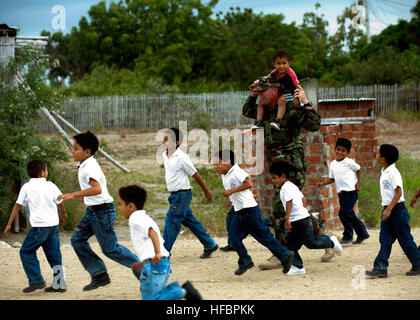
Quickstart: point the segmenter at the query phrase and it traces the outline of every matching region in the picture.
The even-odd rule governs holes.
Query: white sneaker
[[[304,267],[300,269],[295,266],[292,265],[289,271],[286,275],[302,275],[306,274],[305,268]]]
[[[333,250],[335,251],[338,256],[340,256],[343,250],[341,245],[338,240],[336,236],[331,236],[330,238],[331,240],[334,244]]]

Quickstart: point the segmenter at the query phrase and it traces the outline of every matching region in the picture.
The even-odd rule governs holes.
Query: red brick
[[[363,131],[375,131],[375,126],[373,125],[368,125],[364,124],[362,128]]]
[[[329,196],[329,190],[326,188],[322,188],[321,191],[322,196],[324,196],[326,198],[330,197]]]
[[[322,152],[322,146],[319,144],[312,143],[310,146],[310,152],[313,154],[321,154]]]
[[[375,138],[376,135],[374,131],[365,131],[361,133],[361,138],[367,138],[371,139]]]
[[[308,164],[321,164],[321,156],[319,155],[307,155],[306,158]]]

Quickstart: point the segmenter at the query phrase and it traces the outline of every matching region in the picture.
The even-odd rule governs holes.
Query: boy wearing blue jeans
[[[283,273],[287,273],[290,269],[294,254],[280,244],[280,243],[273,235],[263,221],[260,209],[251,191],[252,185],[248,174],[235,163],[235,158],[234,153],[230,150],[221,150],[214,155],[216,159],[216,171],[221,175],[224,189],[223,195],[229,198],[233,205],[235,212],[228,232],[228,236],[239,257],[238,263],[239,267],[233,274],[240,276],[255,265],[249,255],[242,241],[250,234],[259,242],[272,252],[272,254],[280,260],[283,267]]]
[[[29,280],[29,286],[23,289],[24,294],[40,289],[45,288],[45,292],[66,292],[66,286],[62,266],[62,257],[60,249],[59,232],[59,218],[57,212],[57,204],[60,209],[60,217],[66,220],[66,214],[63,202],[55,200],[62,193],[55,184],[46,180],[48,173],[47,164],[41,160],[31,160],[27,166],[27,170],[30,180],[22,186],[17,200],[14,206],[8,223],[4,231],[6,237],[10,232],[12,223],[15,219],[24,204],[29,206],[31,227],[19,251],[24,270]],[[36,252],[42,246],[48,262],[53,270],[53,282],[51,286],[46,288],[45,282],[40,270],[40,267]]]
[[[335,182],[340,204],[339,217],[344,227],[343,237],[340,242],[343,244],[351,243],[353,238],[353,229],[357,235],[357,239],[352,244],[360,244],[370,237],[364,225],[356,215],[353,209],[358,199],[358,191],[360,190],[361,176],[360,165],[348,157],[351,147],[351,141],[345,138],[338,138],[335,147],[336,159],[330,163],[329,178],[324,182],[318,182],[316,186],[320,187]]]
[[[73,160],[78,162],[78,175],[81,191],[61,195],[57,199],[69,200],[80,197],[87,207],[85,214],[76,227],[71,239],[71,243],[81,263],[91,276],[91,283],[87,285],[82,289],[85,291],[92,290],[110,283],[110,281],[105,264],[95,253],[91,248],[88,242],[89,238],[95,235],[104,254],[109,258],[131,269],[133,263],[138,262],[138,258],[126,248],[119,243],[113,226],[116,218],[116,213],[113,203],[113,199],[108,192],[106,179],[104,174],[94,156],[99,146],[99,142],[96,136],[89,131],[74,136],[72,152]],[[140,272],[134,271],[135,276],[139,278]]]
[[[398,149],[394,145],[384,144],[379,147],[378,161],[383,167],[380,178],[380,190],[382,201],[384,208],[381,215],[381,226],[379,238],[380,244],[380,250],[374,262],[372,271],[366,271],[366,274],[375,278],[387,278],[388,261],[390,256],[393,243],[398,240],[399,244],[412,265],[412,269],[405,274],[408,276],[420,275],[420,251],[414,241],[409,224],[410,216],[404,202],[403,182],[400,173],[395,164],[399,157]]]
[[[165,225],[163,234],[164,244],[165,248],[170,252],[179,233],[182,225],[188,227],[204,246],[204,251],[200,256],[201,259],[209,258],[213,252],[217,250],[218,246],[214,240],[206,232],[201,222],[196,219],[193,215],[190,206],[192,199],[192,192],[188,177],[192,176],[201,187],[208,201],[212,200],[212,194],[199,174],[188,156],[179,147],[182,142],[182,133],[176,128],[169,128],[164,136],[162,144],[165,150],[163,156],[167,189],[171,194],[168,199],[170,206],[165,219]]]
[[[285,225],[287,232],[285,240],[285,244],[288,249],[294,252],[294,258],[292,266],[287,275],[302,275],[306,273],[302,260],[298,252],[303,245],[310,249],[326,249],[331,248],[337,255],[341,255],[342,248],[339,242],[335,236],[329,237],[325,235],[315,236],[313,224],[308,211],[303,204],[303,195],[297,186],[290,181],[288,176],[291,171],[286,164],[275,163],[270,166],[269,171],[272,181],[276,188],[280,188],[280,198],[283,206],[286,213],[285,218]]]
[[[141,262],[134,262],[132,266],[133,271],[140,271],[141,294],[142,300],[179,300],[185,297],[188,300],[201,300],[201,295],[188,280],[182,287],[175,281],[168,285],[166,285],[171,272],[170,260],[169,259],[170,253],[165,249],[163,240],[158,227],[154,220],[149,217],[143,209],[147,196],[147,191],[136,185],[132,185],[126,187],[120,188],[118,196],[118,209],[123,214],[124,218],[129,220],[131,238],[135,251]]]

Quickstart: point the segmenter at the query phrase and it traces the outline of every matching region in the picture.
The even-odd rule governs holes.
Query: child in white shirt
[[[353,238],[353,229],[357,235],[357,239],[352,244],[361,244],[362,242],[370,237],[364,225],[354,212],[354,207],[358,199],[358,191],[360,190],[361,174],[360,166],[353,160],[348,157],[351,147],[351,141],[345,138],[338,138],[335,147],[336,159],[330,163],[329,178],[324,182],[318,182],[316,186],[320,187],[335,182],[340,204],[339,217],[344,227],[343,238],[339,241],[343,244],[351,243]]]
[[[45,292],[66,292],[66,286],[62,266],[62,257],[60,249],[59,232],[59,218],[57,212],[57,204],[60,209],[60,215],[62,219],[66,219],[66,214],[63,202],[55,200],[62,193],[55,184],[46,180],[48,173],[47,165],[41,160],[32,160],[27,164],[27,169],[30,180],[22,186],[17,200],[14,206],[9,220],[4,232],[6,237],[10,231],[12,223],[24,204],[29,206],[31,228],[26,236],[19,253],[24,269],[29,281],[29,287],[24,288],[22,292],[27,293],[39,289],[45,288]],[[53,271],[53,282],[51,286],[46,288],[45,282],[42,276],[36,252],[41,246]]]
[[[420,251],[413,238],[409,224],[410,216],[404,202],[403,182],[399,171],[394,164],[398,160],[399,154],[398,150],[394,145],[384,144],[380,146],[378,156],[378,163],[383,166],[380,179],[380,192],[384,209],[381,216],[381,226],[379,238],[380,244],[380,250],[374,262],[374,268],[370,271],[366,271],[366,274],[375,278],[385,278],[388,276],[387,272],[389,256],[390,256],[393,243],[397,240],[412,265],[412,269],[405,274],[411,276],[420,275]]]
[[[171,272],[170,259],[169,261],[170,253],[164,248],[164,241],[161,235],[158,227],[154,220],[147,215],[143,207],[147,197],[147,192],[143,188],[136,185],[129,186],[120,188],[118,198],[118,208],[125,218],[129,220],[131,239],[136,253],[140,260],[140,262],[133,263],[132,268],[134,271],[140,270],[141,294],[143,300],[179,300],[185,297],[187,300],[201,300],[201,296],[188,280],[182,287],[175,281],[168,285],[166,285]]]
[[[249,255],[242,241],[250,234],[259,242],[270,250],[274,256],[278,258],[283,266],[283,273],[287,273],[290,270],[293,259],[293,253],[281,245],[281,244],[273,235],[263,221],[260,209],[251,191],[252,185],[248,174],[235,163],[235,158],[234,153],[230,150],[223,150],[215,154],[216,162],[216,170],[222,177],[223,185],[225,190],[222,194],[231,201],[235,211],[228,232],[228,236],[239,257],[238,263],[239,267],[234,273],[237,275],[241,275],[254,266],[252,259]]]
[[[165,150],[163,154],[165,173],[165,178],[168,190],[171,194],[168,199],[170,207],[166,215],[163,236],[166,249],[170,252],[180,231],[182,225],[188,227],[203,245],[204,251],[200,256],[201,259],[210,258],[213,252],[217,250],[218,246],[204,228],[201,222],[195,218],[190,207],[193,195],[189,181],[189,176],[192,176],[201,187],[208,201],[212,200],[212,194],[199,174],[188,156],[179,147],[182,142],[182,133],[176,128],[171,128],[167,130],[162,143]]]
[[[294,258],[292,267],[287,274],[294,275],[305,274],[306,272],[303,266],[303,262],[298,252],[303,244],[310,249],[322,249],[333,248],[337,255],[341,255],[342,249],[340,244],[335,236],[329,237],[325,235],[314,236],[313,224],[308,211],[303,204],[303,195],[297,186],[287,179],[290,169],[286,164],[275,163],[268,169],[272,178],[273,183],[277,188],[281,187],[280,192],[280,198],[286,212],[285,221],[286,228],[288,232],[285,240],[285,244],[288,249],[294,252]]]

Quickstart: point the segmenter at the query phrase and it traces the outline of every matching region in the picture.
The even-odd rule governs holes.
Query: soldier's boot
[[[270,270],[282,268],[282,266],[281,262],[276,256],[272,255],[267,261],[266,263],[259,264],[259,268],[262,270]]]
[[[325,252],[323,256],[321,256],[321,261],[324,262],[328,262],[335,256],[335,252],[333,248],[328,248],[324,250],[326,251]]]

